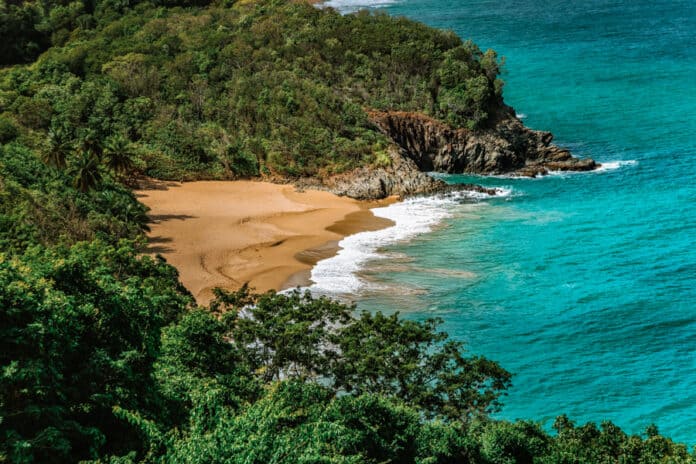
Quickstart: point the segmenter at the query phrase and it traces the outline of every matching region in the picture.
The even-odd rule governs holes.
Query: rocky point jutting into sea
[[[389,166],[371,167],[361,167],[346,173],[326,178],[303,179],[297,183],[301,187],[324,188],[337,194],[359,199],[379,199],[394,195],[403,196],[426,193],[437,193],[454,189],[479,191],[495,195],[494,190],[471,184],[450,185],[425,173],[430,172],[442,172],[452,174],[468,174],[507,175],[533,177],[547,174],[551,171],[590,171],[602,166],[590,158],[580,159],[573,156],[569,151],[552,143],[553,133],[533,130],[525,126],[516,115],[512,108],[505,106],[489,128],[477,130],[455,128],[422,113],[398,111],[368,111],[369,116],[375,127],[393,142],[387,151],[391,160]]]

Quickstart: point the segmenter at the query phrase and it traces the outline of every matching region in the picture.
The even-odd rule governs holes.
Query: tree
[[[277,463],[334,463],[338,464],[361,463],[438,463],[437,455],[441,453],[455,455],[461,448],[462,439],[445,440],[453,431],[441,426],[432,427],[423,422],[417,411],[404,405],[397,400],[373,395],[337,398],[329,388],[295,380],[269,384],[260,400],[238,412],[227,411],[219,416],[215,422],[204,428],[194,425],[206,417],[193,416],[190,431],[170,446],[163,461],[174,463],[239,463],[254,464]],[[214,409],[210,403],[207,410]]]
[[[95,459],[103,453],[120,454],[140,449],[141,443],[137,431],[112,413],[115,406],[152,414],[158,412],[157,390],[152,377],[153,364],[159,353],[161,328],[179,314],[190,302],[190,297],[177,290],[175,270],[148,257],[140,257],[130,241],[114,246],[96,241],[52,250],[36,247],[21,256],[10,258],[0,254],[0,397],[0,457],[13,462],[76,462],[83,459]]]
[[[83,130],[79,131],[79,150],[83,152],[88,152],[94,155],[96,158],[101,159],[104,149],[100,135],[95,129],[89,128],[83,128]]]
[[[602,422],[599,427],[593,422],[578,426],[563,414],[557,418],[553,425],[557,434],[553,439],[547,455],[538,460],[541,464],[576,464],[588,464],[600,462],[653,463],[683,463],[696,462],[696,454],[689,454],[686,447],[658,434],[655,426],[649,426],[646,431],[647,438],[644,439],[637,435],[629,435],[614,424],[608,421]]]
[[[256,400],[259,395],[259,383],[243,360],[235,344],[229,342],[229,326],[232,314],[220,317],[205,309],[197,309],[186,312],[177,323],[166,328],[162,334],[162,353],[156,364],[156,375],[160,390],[170,406],[169,414],[174,425],[187,422],[195,407],[203,402],[211,402],[214,395],[219,404],[208,411],[212,411],[224,406],[236,410],[244,403]],[[206,423],[212,420],[209,416]]]
[[[372,314],[364,312],[361,317],[340,328],[332,339],[341,354],[333,362],[329,370],[334,380],[334,388],[355,394],[372,393],[393,396],[423,409],[430,417],[466,421],[475,416],[484,416],[500,407],[499,398],[510,384],[511,375],[496,363],[482,357],[465,357],[462,344],[448,339],[445,333],[435,331],[439,320],[428,320],[424,322],[401,320],[397,314],[386,316],[380,313]]]
[[[337,354],[329,342],[329,335],[335,326],[350,322],[350,307],[324,297],[313,298],[309,292],[302,293],[294,291],[286,295],[271,292],[260,295],[252,295],[247,287],[232,293],[218,290],[216,299],[210,307],[215,311],[239,313],[240,315],[231,326],[230,337],[234,340],[242,358],[252,371],[258,372],[262,380],[266,382],[290,376],[303,379],[314,379],[327,373],[329,360]]]
[[[11,120],[0,115],[0,144],[4,144],[10,142],[18,136],[18,131],[16,127]]]
[[[117,175],[121,176],[130,171],[134,165],[133,159],[134,155],[132,145],[128,139],[120,134],[107,139],[104,145],[104,153],[106,156],[106,166]]]
[[[144,96],[150,96],[156,94],[159,84],[160,77],[158,72],[157,67],[148,62],[148,56],[138,53],[129,53],[122,56],[117,56],[107,63],[102,66],[102,72],[114,79],[127,94],[133,97]]]
[[[11,2],[1,1],[0,6],[0,65],[4,65],[27,62],[35,58],[49,43],[48,37],[37,30],[35,26],[41,21],[42,17],[40,6],[32,2]]]
[[[76,159],[74,167],[74,175],[73,186],[82,193],[87,192],[97,187],[102,182],[102,174],[100,168],[100,161],[97,155],[90,150],[82,151],[81,155]]]
[[[354,308],[324,297],[314,298],[308,293],[292,292],[286,295],[271,293],[253,295],[246,287],[238,292],[230,293],[219,290],[211,308],[216,312],[240,314],[230,325],[229,335],[245,362],[264,382],[292,378],[321,382],[333,388],[338,393],[388,395],[424,410],[430,417],[466,421],[475,416],[483,416],[498,409],[499,398],[510,383],[511,375],[496,363],[485,358],[465,356],[462,344],[448,339],[447,334],[436,331],[438,320],[421,322],[402,320],[396,315],[362,313],[359,318],[351,317]]]
[[[44,162],[50,166],[59,169],[63,169],[66,167],[68,158],[73,151],[73,146],[70,140],[67,132],[64,128],[54,127],[49,130],[48,135],[48,147],[44,154]]]
[[[466,127],[470,129],[474,129],[480,127],[487,119],[489,115],[488,110],[493,98],[494,93],[492,89],[493,85],[484,74],[465,80],[451,88],[441,90],[439,96],[439,103],[441,112],[444,118],[451,124],[456,127]]]

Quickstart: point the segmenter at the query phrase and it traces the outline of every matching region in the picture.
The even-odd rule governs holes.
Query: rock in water
[[[407,156],[412,159],[421,170],[454,173],[491,174],[509,174],[527,176],[535,176],[553,170],[585,171],[594,169],[599,166],[591,159],[577,159],[567,150],[559,147],[552,143],[553,135],[549,132],[531,130],[523,125],[510,108],[488,129],[474,131],[466,129],[453,129],[448,125],[423,114],[395,111],[379,112],[375,111],[368,113],[371,119],[383,133],[403,149]]]

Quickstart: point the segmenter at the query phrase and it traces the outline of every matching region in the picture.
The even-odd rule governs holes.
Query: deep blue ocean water
[[[363,309],[399,308],[409,318],[442,317],[445,331],[468,344],[470,350],[496,360],[516,375],[500,417],[534,419],[550,426],[556,416],[564,412],[577,422],[611,420],[631,432],[640,433],[651,423],[680,441],[696,445],[696,3],[692,0],[593,0],[577,1],[545,0],[399,0],[380,3],[387,11],[451,30],[505,56],[505,98],[532,128],[553,131],[557,143],[607,164],[610,169],[590,174],[556,175],[537,180],[454,176],[447,179],[511,188],[510,196],[476,205],[451,205],[450,215],[433,231],[382,250],[392,259],[368,263],[366,275],[382,289],[365,293],[357,303]],[[376,4],[380,2],[344,0],[341,6]]]

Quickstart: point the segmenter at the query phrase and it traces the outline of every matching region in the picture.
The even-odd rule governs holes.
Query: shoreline
[[[395,224],[391,220],[375,216],[370,209],[394,203],[394,198],[378,201],[360,201],[318,190],[296,191],[294,186],[257,181],[201,181],[181,183],[177,182],[153,181],[134,192],[139,200],[149,208],[150,228],[147,252],[161,255],[178,270],[181,282],[193,295],[199,304],[207,304],[212,298],[212,290],[215,286],[234,291],[246,283],[257,291],[280,290],[309,284],[311,270],[318,261],[335,255],[339,250],[338,242],[345,237],[359,232],[379,230]]]

